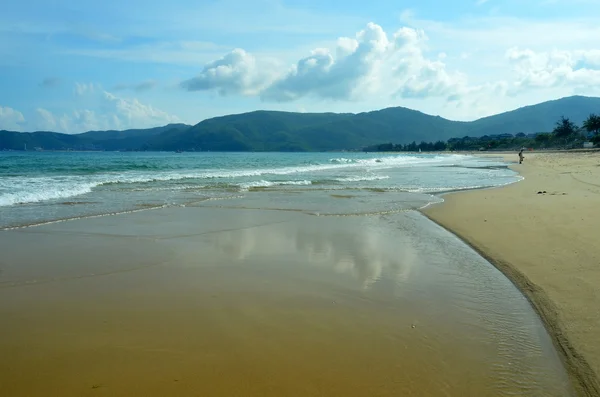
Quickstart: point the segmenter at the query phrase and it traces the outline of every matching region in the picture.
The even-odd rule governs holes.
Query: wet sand
[[[0,289],[0,395],[5,396],[335,396],[500,396],[505,395],[572,396],[571,383],[547,332],[527,301],[499,271],[451,234],[414,211],[382,216],[313,216],[295,212],[195,207],[165,209],[59,223],[1,232]]]
[[[429,217],[455,233],[479,251],[507,275],[530,299],[542,317],[563,356],[581,395],[600,396],[600,245],[597,240],[600,229],[600,154],[592,152],[525,154],[525,161],[522,165],[514,164],[512,168],[526,177],[522,182],[502,188],[458,193],[445,196],[445,203],[428,208],[424,211]],[[518,157],[511,153],[507,158],[512,162]]]

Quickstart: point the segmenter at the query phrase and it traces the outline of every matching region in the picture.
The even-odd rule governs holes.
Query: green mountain
[[[166,133],[187,130],[191,126],[184,124],[169,124],[165,126],[146,129],[134,129],[119,131],[112,130],[106,131],[90,131],[77,135],[87,140],[94,146],[105,150],[148,150],[148,142],[152,141],[156,137]]]
[[[453,121],[406,108],[398,107],[363,113],[300,113],[269,111],[260,111],[207,119],[194,126],[175,124],[155,128],[118,131],[94,131],[73,135],[45,132],[22,133],[9,131],[0,131],[0,149],[22,150],[25,146],[31,150],[37,147],[47,150],[195,150],[228,151],[317,151],[347,149],[358,149],[365,146],[388,142],[401,143],[444,140],[455,137],[544,132],[552,131],[556,121],[562,116],[568,117],[579,125],[592,113],[600,113],[600,98],[575,96],[530,106],[469,122]]]
[[[119,131],[112,130],[104,131],[93,131],[77,134],[66,134],[44,131],[30,132],[0,131],[0,150],[33,150],[38,147],[47,150],[141,150],[145,144],[156,136],[166,132],[187,129],[192,126],[181,124],[170,124],[165,126],[146,129],[134,129]]]
[[[468,131],[466,135],[477,136],[504,133],[515,133],[522,132],[526,133],[543,132],[548,132],[552,131],[557,120],[562,116],[568,117],[575,123],[580,126],[587,117],[592,113],[600,114],[600,98],[596,97],[573,96],[545,102],[535,105],[523,107],[515,110],[484,118],[471,122]]]
[[[160,134],[173,129],[185,129],[191,126],[184,124],[169,124],[165,126],[143,129],[133,129],[118,131],[119,130],[97,131],[90,131],[79,134],[80,137],[98,141],[126,139],[137,137],[146,137]]]

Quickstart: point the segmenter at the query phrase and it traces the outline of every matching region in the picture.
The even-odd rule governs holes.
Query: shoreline
[[[523,167],[512,160],[515,154],[499,153],[474,154],[484,157],[502,157],[522,178],[519,182],[494,188],[444,193],[444,202],[431,205],[419,211],[432,221],[455,235],[493,265],[509,279],[527,299],[541,319],[561,356],[578,394],[585,396],[600,396],[600,381],[598,373],[594,370],[593,355],[572,340],[573,325],[564,318],[566,307],[556,298],[561,294],[549,294],[545,288],[549,283],[540,272],[528,271],[530,267],[536,267],[536,264],[524,264],[502,252],[502,248],[506,248],[507,244],[499,244],[497,241],[507,237],[506,231],[525,222],[524,218],[514,217],[496,231],[489,231],[484,235],[479,234],[481,227],[473,226],[473,221],[481,215],[499,219],[510,215],[507,210],[515,212],[523,211],[523,207],[518,209],[497,204],[509,196],[519,205],[519,196],[524,190],[535,191],[537,166],[548,167],[548,162],[556,158],[582,154],[582,152],[567,152],[547,153],[528,153]],[[512,231],[513,238],[524,239],[527,246],[527,238],[536,239],[540,236],[528,234],[514,237],[519,234]],[[464,211],[474,208],[472,202],[470,207],[466,202],[474,199],[478,208],[469,215]],[[561,187],[559,181],[551,189]],[[585,184],[599,186],[592,183],[578,180]],[[586,170],[594,165],[585,163]],[[558,229],[563,225],[559,223],[553,225]],[[591,168],[593,174],[597,175],[598,171]],[[594,305],[593,301],[588,303],[591,309]],[[531,210],[532,206],[526,206],[526,210]],[[551,281],[560,283],[560,279]],[[600,266],[595,269],[600,273]],[[593,214],[587,213],[588,218]],[[488,219],[483,219],[486,224]]]

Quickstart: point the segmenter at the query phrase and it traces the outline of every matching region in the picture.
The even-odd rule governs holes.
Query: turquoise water
[[[266,201],[273,207],[310,211],[323,214],[366,213],[417,208],[439,200],[437,194],[448,191],[504,185],[518,180],[518,176],[501,162],[464,155],[417,155],[346,153],[131,153],[106,152],[0,152],[0,228],[16,227],[74,218],[110,214],[170,206],[182,206],[212,200],[218,205],[224,205],[222,200],[233,199],[236,206],[248,205],[261,209]],[[350,205],[331,198],[360,197]]]

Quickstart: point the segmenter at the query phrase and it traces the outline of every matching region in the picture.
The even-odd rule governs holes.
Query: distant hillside
[[[111,151],[118,150],[141,150],[152,138],[165,132],[191,128],[191,126],[183,124],[170,124],[165,126],[146,129],[135,129],[119,131],[110,130],[108,131],[91,131],[79,134],[66,134],[42,131],[21,133],[13,131],[0,130],[0,150],[17,150],[41,148],[45,150],[107,150]]]
[[[80,134],[82,138],[90,140],[94,146],[100,147],[104,150],[148,150],[150,142],[156,137],[162,134],[186,130],[192,126],[184,124],[169,124],[165,126],[146,129],[133,129],[121,131],[92,131]]]
[[[535,105],[523,107],[516,110],[507,112],[477,120],[469,123],[468,131],[471,136],[477,136],[504,133],[515,133],[522,132],[526,133],[543,132],[548,132],[552,131],[557,120],[562,116],[568,117],[579,126],[592,113],[600,114],[600,98],[594,97],[574,96],[546,102]]]
[[[39,147],[48,150],[72,149],[77,150],[199,150],[222,151],[314,151],[349,149],[358,149],[365,146],[390,142],[402,144],[412,142],[446,140],[453,137],[542,132],[552,131],[556,121],[564,115],[579,125],[591,113],[600,113],[600,98],[575,96],[530,106],[469,122],[453,121],[406,108],[398,107],[356,114],[348,113],[300,113],[269,111],[260,111],[207,119],[194,126],[175,124],[155,128],[120,131],[94,131],[73,135],[45,132],[22,133],[0,130],[0,149],[22,150],[26,145],[29,150]]]
[[[80,137],[87,138],[98,141],[105,140],[111,140],[126,139],[136,137],[146,137],[160,134],[161,133],[173,129],[185,129],[191,126],[184,124],[179,124],[169,124],[165,126],[143,129],[133,129],[118,131],[119,130],[97,131],[91,131],[79,134]]]
[[[152,147],[173,150],[195,147],[204,150],[271,150],[284,151],[354,149],[377,142],[393,140],[411,141],[433,136],[437,139],[447,139],[461,132],[462,123],[431,116],[412,110],[400,107],[359,114],[343,114],[325,113],[321,114],[262,111],[227,116],[206,120],[189,129],[161,135],[151,142]]]

